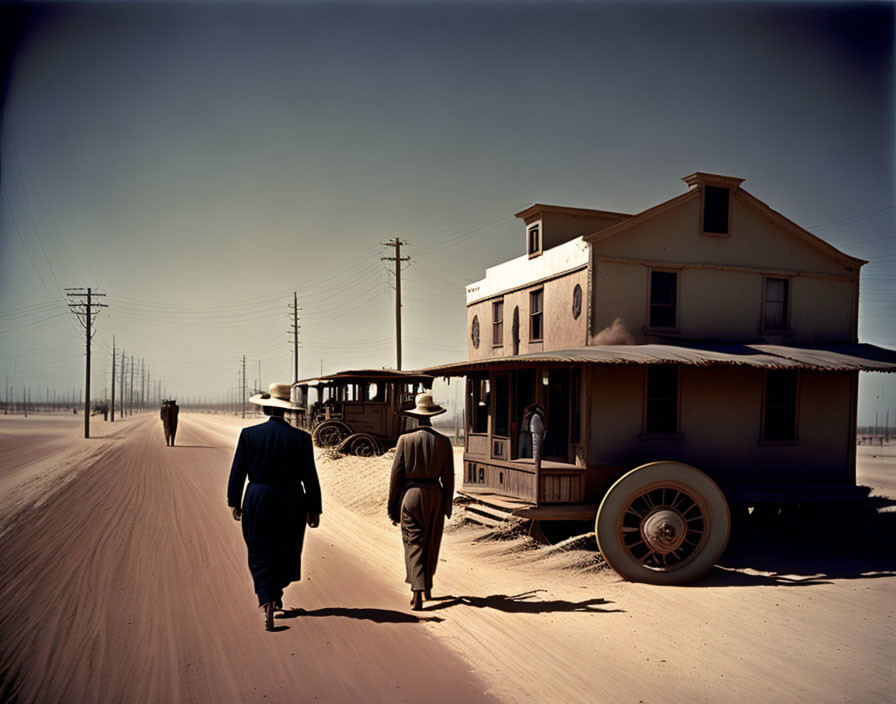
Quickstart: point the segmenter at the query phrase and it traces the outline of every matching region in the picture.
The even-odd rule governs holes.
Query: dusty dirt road
[[[694,586],[669,588],[630,584],[594,567],[593,553],[537,550],[523,540],[495,541],[469,526],[455,525],[447,532],[433,600],[418,619],[406,607],[400,540],[383,513],[389,458],[318,460],[325,500],[321,528],[309,533],[304,561],[307,579],[287,590],[285,601],[304,610],[278,623],[289,630],[265,634],[253,598],[239,529],[224,506],[224,483],[241,422],[225,417],[184,415],[177,448],[165,448],[157,418],[135,418],[114,425],[114,433],[98,440],[54,440],[31,466],[18,447],[32,437],[52,438],[68,432],[64,421],[0,421],[0,487],[6,487],[0,526],[0,671],[21,701],[488,701],[491,696],[506,702],[891,702],[896,682],[892,659],[896,641],[896,514],[888,513],[847,531],[848,517],[819,515],[796,530],[782,521],[735,537],[719,568]],[[859,482],[893,487],[889,462],[860,453]]]
[[[38,418],[4,422],[0,479],[21,489],[10,493],[26,511],[4,510],[0,573],[0,698],[24,702],[491,701],[485,686],[452,651],[421,626],[433,614],[419,618],[403,607],[402,597],[373,570],[327,542],[323,532],[309,536],[306,555],[307,579],[286,592],[285,605],[300,605],[306,611],[297,617],[278,621],[280,632],[266,633],[252,592],[240,530],[225,504],[225,484],[238,428],[184,415],[175,448],[166,448],[158,419],[148,414],[111,425],[94,423],[96,437],[39,451],[40,463],[54,456],[65,467],[71,453],[81,462],[77,478],[62,485],[36,508],[22,497],[35,472],[23,473],[21,446],[44,442],[48,426]]]

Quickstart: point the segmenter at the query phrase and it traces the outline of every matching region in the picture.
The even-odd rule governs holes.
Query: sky
[[[483,278],[486,268],[524,253],[523,227],[513,214],[535,202],[635,213],[684,192],[683,176],[699,170],[745,178],[744,189],[847,254],[863,258],[859,340],[896,349],[896,183],[894,179],[894,5],[833,3],[343,2],[5,4],[0,7],[5,32],[0,173],[0,373],[16,391],[68,394],[83,387],[84,335],[65,303],[64,288],[89,287],[105,294],[93,341],[94,395],[108,391],[112,345],[140,359],[168,396],[225,400],[237,393],[243,354],[248,386],[292,379],[291,308],[297,291],[301,320],[300,377],[349,368],[394,366],[394,277],[387,240],[403,240],[403,368],[417,368],[466,358],[465,284]],[[862,374],[859,425],[872,423],[889,408],[896,425],[896,375]]]

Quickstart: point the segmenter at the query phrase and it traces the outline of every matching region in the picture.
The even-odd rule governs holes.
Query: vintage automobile
[[[432,386],[433,377],[423,373],[406,372],[388,369],[350,370],[301,380],[293,384],[293,400],[299,404],[300,410],[296,412],[293,423],[311,433],[315,445],[359,456],[372,456],[381,454],[395,445],[398,437],[407,427],[408,418],[401,414],[403,410],[413,407],[415,395]]]

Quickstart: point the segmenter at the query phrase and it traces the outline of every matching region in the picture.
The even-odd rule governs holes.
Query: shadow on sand
[[[882,497],[872,497],[847,506],[843,504],[808,504],[759,513],[733,512],[731,536],[728,547],[717,568],[693,586],[810,586],[826,583],[834,579],[870,579],[896,575],[896,512],[881,509],[896,506],[896,501]],[[764,574],[753,574],[741,570],[754,570]]]
[[[502,594],[497,594],[483,597],[471,596],[452,596],[436,597],[431,601],[440,602],[423,607],[425,611],[433,611],[448,608],[459,605],[471,606],[475,608],[489,608],[510,613],[530,613],[534,614],[556,612],[613,613],[623,613],[622,609],[613,609],[599,608],[600,606],[614,603],[601,598],[593,598],[578,602],[573,602],[562,600],[538,600],[536,595],[546,590],[538,589],[511,596]]]
[[[220,449],[219,446],[199,445],[189,445],[177,444],[170,447],[182,449]]]
[[[360,608],[329,607],[309,611],[301,608],[285,609],[282,613],[276,614],[275,619],[289,619],[301,617],[323,617],[338,616],[361,620],[368,620],[377,623],[404,623],[441,622],[445,619],[438,617],[422,617],[399,611],[371,608]]]

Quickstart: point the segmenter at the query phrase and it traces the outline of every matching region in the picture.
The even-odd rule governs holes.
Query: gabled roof
[[[702,181],[714,181],[732,187],[732,196],[741,198],[743,202],[796,237],[832,258],[845,261],[857,267],[864,265],[867,261],[847,254],[809,232],[740,187],[744,179],[696,172],[683,178],[691,187],[687,192],[642,211],[618,223],[602,229],[597,232],[584,236],[584,240],[592,244],[606,240],[641,224],[663,213],[700,197],[700,190],[695,186]]]

